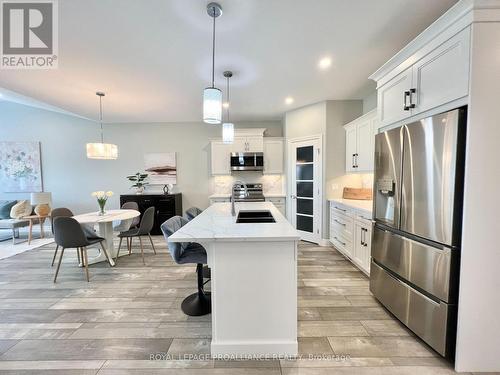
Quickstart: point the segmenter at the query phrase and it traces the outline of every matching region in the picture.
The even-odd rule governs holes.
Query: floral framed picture
[[[40,142],[0,142],[0,189],[4,192],[39,192],[43,191],[40,151]]]

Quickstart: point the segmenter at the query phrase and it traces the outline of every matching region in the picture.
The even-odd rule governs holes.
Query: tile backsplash
[[[264,194],[281,194],[285,192],[284,181],[284,177],[281,175],[264,175],[258,172],[237,172],[230,176],[214,176],[211,180],[211,194],[230,194],[233,184],[236,180],[240,180],[246,183],[262,183]]]
[[[331,179],[327,181],[327,187],[326,192],[327,198],[341,198],[343,193],[343,187],[366,188],[373,188],[373,173],[367,173],[365,174],[348,174],[335,178]]]

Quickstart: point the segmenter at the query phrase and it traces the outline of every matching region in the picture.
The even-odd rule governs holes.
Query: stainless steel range
[[[251,184],[253,183],[246,184],[246,190],[244,184],[240,183],[235,183],[233,186],[232,198],[236,202],[261,202],[265,201],[265,197],[264,199],[262,184],[256,183],[258,184]]]

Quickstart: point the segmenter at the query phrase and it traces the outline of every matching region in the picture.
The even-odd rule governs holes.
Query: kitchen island
[[[237,357],[280,356],[294,356],[298,353],[297,334],[297,244],[300,238],[297,232],[273,204],[269,202],[253,202],[249,203],[236,203],[236,216],[231,216],[231,203],[215,203],[190,222],[169,237],[169,242],[195,242],[200,244],[207,250],[207,261],[211,271],[212,332],[211,352],[212,356],[228,355]],[[239,211],[269,210],[275,221],[274,223],[236,223]]]

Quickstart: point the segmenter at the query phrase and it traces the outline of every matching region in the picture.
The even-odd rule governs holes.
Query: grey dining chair
[[[129,255],[131,254],[131,248],[132,240],[135,236],[139,238],[141,252],[143,263],[145,266],[144,251],[142,241],[142,236],[148,236],[153,250],[156,255],[156,251],[150,234],[154,224],[155,207],[149,207],[142,216],[139,227],[128,230],[120,233],[119,236],[120,240],[116,257],[115,262],[116,263],[118,258],[123,238],[126,238],[128,247]]]
[[[85,269],[86,278],[89,282],[88,260],[86,247],[98,243],[99,243],[109,263],[110,259],[104,244],[105,240],[104,238],[96,236],[90,238],[86,236],[83,229],[78,221],[71,217],[60,217],[55,218],[53,222],[55,240],[56,244],[62,248],[54,279],[55,284],[61,264],[65,249],[68,248],[76,248],[79,254]]]
[[[196,264],[197,280],[198,292],[185,297],[181,305],[181,309],[186,315],[193,316],[199,316],[211,313],[211,297],[210,293],[204,291],[203,268],[203,264],[207,264],[207,255],[206,251],[200,244],[188,242],[184,243],[168,242],[169,237],[183,226],[188,223],[188,220],[180,216],[174,216],[163,223],[160,227],[164,236],[168,243],[168,249],[174,261],[178,264],[182,264],[191,263]]]
[[[57,208],[52,209],[50,217],[52,234],[54,234],[54,219],[58,217],[70,217],[74,216],[73,212],[70,209],[63,207]],[[85,235],[92,238],[97,236],[95,231],[92,225],[86,224],[80,224],[83,230]],[[53,266],[58,252],[59,246],[56,242],[56,248],[53,257],[52,261],[51,266]],[[81,253],[77,252],[78,258],[79,263],[81,263],[80,254]]]
[[[196,207],[192,207],[188,209],[187,209],[185,213],[185,217],[190,221],[203,212],[202,210]]]
[[[130,219],[120,221],[120,223],[113,228],[116,231],[123,232],[130,229],[134,228],[138,227],[137,226],[140,222],[140,216],[136,216],[138,217],[133,218],[131,222],[130,223]],[[129,201],[130,202],[125,202],[121,207],[121,209],[126,209],[139,211],[139,207],[137,203]]]

